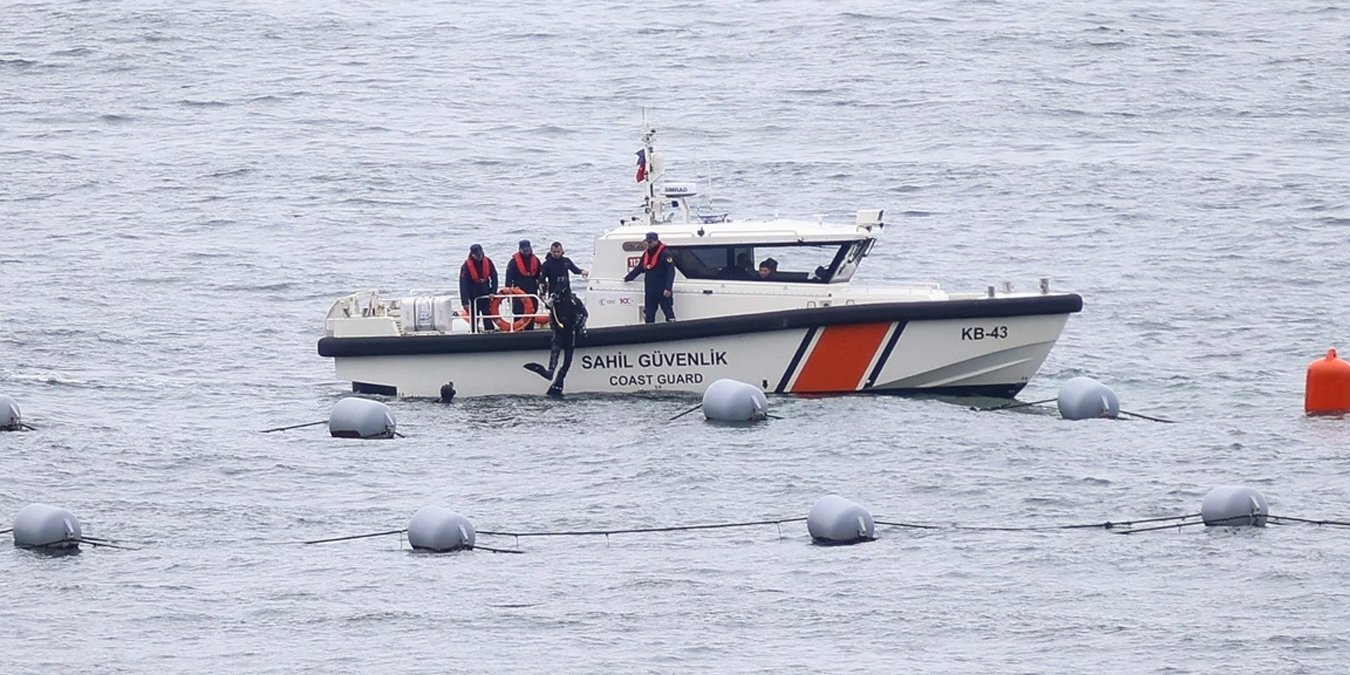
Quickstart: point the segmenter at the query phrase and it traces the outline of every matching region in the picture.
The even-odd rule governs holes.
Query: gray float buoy
[[[11,397],[4,395],[0,395],[0,431],[9,431],[21,429],[21,417],[19,408],[17,402]]]
[[[1240,486],[1221,486],[1213,489],[1203,498],[1201,509],[1201,516],[1205,526],[1242,526],[1265,527],[1268,515],[1268,503],[1262,494],[1253,489]]]
[[[453,551],[473,547],[475,539],[475,529],[468,519],[447,508],[433,505],[428,505],[420,509],[413,515],[407,530],[408,541],[414,549],[441,552]]]
[[[394,415],[388,406],[378,401],[356,397],[349,397],[341,400],[335,404],[330,414],[329,425],[330,434],[334,437],[372,439],[385,439],[395,436],[396,426]]]
[[[15,546],[30,548],[67,549],[78,548],[82,533],[80,522],[68,510],[39,503],[34,503],[25,507],[16,515],[12,532]]]
[[[829,495],[818,500],[810,510],[807,520],[808,531],[816,544],[848,544],[873,540],[875,526],[871,514],[861,506],[837,495]]]
[[[730,379],[719,379],[711,384],[705,391],[702,401],[702,408],[706,419],[713,421],[732,422],[745,422],[766,419],[768,412],[768,401],[763,391],[753,385]]]
[[[1069,420],[1078,420],[1105,417],[1117,417],[1119,413],[1119,402],[1115,393],[1109,388],[1093,379],[1079,376],[1071,379],[1060,388],[1057,403],[1062,418]]]

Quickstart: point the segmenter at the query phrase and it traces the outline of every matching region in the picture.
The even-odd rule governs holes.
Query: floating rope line
[[[71,539],[67,541],[83,544],[87,544],[93,547],[103,547],[121,550],[137,551],[142,550],[139,548],[127,546],[114,543],[110,543],[106,540],[97,540],[89,538],[80,538],[78,539]]]
[[[404,541],[402,534],[406,534],[407,528],[402,529],[346,536],[304,541],[299,543],[303,545],[309,545],[378,537],[381,536],[400,535],[400,549]],[[524,553],[524,551],[503,549],[474,545],[465,547],[459,550],[482,550],[497,553]],[[277,542],[281,543],[291,543],[289,542]]]
[[[1133,529],[1136,524],[1172,521],[1181,521],[1199,517],[1200,513],[1123,521],[1106,521],[1098,523],[1058,525],[1030,526],[1021,527],[1009,526],[980,526],[953,524],[945,526],[941,525],[921,524],[874,520],[875,524],[900,527],[922,529],[949,529],[975,531],[1002,531],[1007,532],[1028,531],[1049,531],[1075,529],[1102,529],[1106,530],[1121,529]]]
[[[1255,520],[1260,518],[1273,519],[1278,519],[1278,516],[1270,516],[1256,512],[1237,515],[1205,521],[1181,522],[1173,524],[1155,526],[1144,528],[1137,528],[1115,531],[1116,534],[1130,534],[1140,532],[1154,531],[1198,525],[1219,526],[1229,523],[1240,525],[1253,525]]]
[[[136,551],[141,549],[120,544],[115,540],[88,536],[77,538],[69,538],[56,543],[29,547],[28,548],[46,549],[60,546],[68,543],[85,544],[95,547],[104,547],[122,550],[129,550]],[[0,530],[0,534],[7,534],[13,532],[13,528]]]
[[[258,433],[270,433],[319,425],[328,423],[328,420],[323,420],[321,421],[285,426],[262,430]]]
[[[475,545],[473,546],[466,547],[467,550],[482,550],[495,553],[512,554],[522,554],[526,552],[516,549],[502,549]]]
[[[806,517],[716,524],[619,529],[611,530],[576,530],[570,531],[516,532],[478,530],[479,534],[498,536],[518,537],[573,536],[589,536],[684,531],[722,529],[767,525],[780,525],[784,523],[807,521]]]
[[[1199,518],[1201,513],[1190,514],[1123,521],[1105,521],[1100,523],[1039,526],[1021,528],[1001,527],[986,527],[980,528],[964,526],[957,526],[957,529],[979,529],[999,531],[1046,531],[1076,529],[1100,529],[1113,531],[1119,533],[1127,533],[1131,531],[1142,531],[1134,525],[1145,523],[1156,523],[1176,521],[1185,521],[1192,518]],[[1164,529],[1176,525],[1166,525],[1157,529]]]
[[[1204,525],[1208,523],[1201,521],[1194,521],[1190,522],[1179,522],[1172,524],[1154,526],[1143,528],[1139,528],[1120,530],[1112,530],[1113,534],[1127,535],[1136,533],[1163,530],[1176,528],[1179,529],[1186,526]]]
[[[111,539],[98,537],[82,536],[81,539],[92,543],[115,544],[119,544],[120,542]]]
[[[984,408],[971,406],[970,410],[975,411],[990,412],[988,411],[1010,410],[1039,405],[1057,401],[1057,397],[1033,402],[1015,402]]]
[[[947,525],[914,523],[877,519],[873,521],[875,525],[912,529],[999,532],[1039,532],[1088,529],[1099,529],[1122,535],[1183,528],[1200,525],[1221,526],[1230,523],[1238,525],[1252,525],[1256,519],[1264,518],[1268,524],[1279,525],[1304,524],[1329,527],[1350,528],[1350,520],[1314,519],[1252,512],[1204,522],[1201,513],[1195,513],[1120,521],[1107,521],[1092,523],[1032,526],[987,526],[952,524]],[[505,549],[478,545],[466,546],[455,550],[481,550],[496,553],[521,554],[526,552],[519,549],[519,539],[526,537],[605,536],[607,544],[610,535],[660,533],[742,528],[772,525],[777,526],[779,539],[783,538],[782,525],[809,521],[807,517],[788,518],[724,523],[634,528],[523,532],[480,530],[476,534],[487,536],[513,537],[517,544],[517,549]],[[402,549],[407,528],[295,542],[264,542],[273,545],[311,545],[395,535],[399,535]],[[72,543],[123,550],[138,551],[142,548],[124,545],[114,540],[95,537],[69,538],[55,544],[28,548],[46,549]],[[0,534],[13,533],[13,528],[0,530]]]
[[[408,529],[404,528],[405,529],[393,530],[363,534],[338,537],[299,542],[303,545],[307,545],[370,538],[381,536],[386,536],[405,533]]]
[[[874,524],[888,526],[918,529],[942,529],[942,526],[936,525],[915,524],[899,522],[878,520],[873,519]]]
[[[1119,522],[1107,521],[1100,523],[1058,526],[1058,529],[1094,529],[1098,528],[1110,530],[1123,527],[1130,528],[1139,523],[1153,523],[1177,520],[1184,520],[1200,517],[1201,513],[1195,513],[1176,516],[1168,516]]]
[[[1028,402],[1016,402],[990,407],[970,407],[970,410],[985,412],[1007,410],[1011,410],[1040,405],[1058,401],[1057,397],[1038,401]],[[1118,414],[1163,423],[1176,423],[1175,421],[1132,412],[1119,409]],[[1114,418],[1112,415],[1104,414],[1100,417],[1107,418]]]
[[[668,420],[668,422],[672,422],[696,411],[702,408],[702,403],[701,403],[689,409],[675,415]],[[768,413],[764,413],[766,419],[784,419],[783,417]]]
[[[97,548],[101,547],[122,550],[137,551],[142,550],[139,548],[110,543],[105,540],[94,540],[86,538],[75,538],[71,537],[53,543],[36,545],[23,545],[18,547],[33,550],[52,552],[74,551],[70,548],[70,544],[82,544]]]
[[[702,408],[702,403],[697,405],[674,416],[667,421],[674,421],[684,416],[694,412]]]
[[[1323,526],[1350,527],[1350,522],[1330,520],[1317,520],[1300,518],[1289,516],[1270,515],[1268,518],[1269,522],[1276,524],[1281,524],[1285,521]]]
[[[672,532],[738,528],[768,525],[777,525],[779,529],[779,538],[783,538],[781,528],[782,523],[805,522],[807,517],[714,524],[619,529],[609,530],[587,530],[528,532],[515,532],[479,530],[478,534],[493,536],[515,537],[517,541],[522,537],[598,536],[605,535],[607,543],[609,535]]]
[[[1175,421],[1131,412],[1120,409],[1119,414],[1126,415],[1142,419],[1163,423],[1176,423]]]

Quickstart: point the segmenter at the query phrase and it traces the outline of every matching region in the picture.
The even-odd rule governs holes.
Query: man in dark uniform
[[[519,249],[508,264],[508,269],[505,276],[505,286],[510,287],[515,287],[531,295],[537,295],[539,291],[541,272],[541,262],[532,252],[529,240],[520,240]],[[513,300],[513,307],[514,315],[518,318],[522,316],[524,311],[524,304],[522,300]],[[532,318],[525,326],[524,330],[534,330],[535,324]]]
[[[461,267],[460,274],[460,295],[463,308],[467,316],[472,303],[482,320],[482,328],[484,332],[492,331],[494,327],[492,319],[487,317],[490,305],[490,298],[482,297],[497,293],[498,286],[498,274],[492,261],[484,255],[482,246],[474,243],[470,249],[470,254]]]
[[[657,232],[648,232],[645,237],[647,249],[642,256],[637,266],[625,276],[624,281],[631,282],[639,275],[645,275],[645,296],[644,317],[645,323],[654,323],[656,310],[659,305],[667,322],[675,321],[672,292],[675,270],[673,257],[668,249],[659,239]]]
[[[549,295],[565,290],[570,291],[570,273],[581,274],[585,279],[589,275],[588,271],[577,267],[564,253],[563,245],[556,241],[551,244],[549,253],[542,264],[540,272],[542,287],[545,293]]]
[[[522,367],[553,381],[546,394],[553,397],[561,397],[565,379],[571,365],[577,336],[585,333],[585,323],[588,316],[588,312],[581,300],[569,290],[565,288],[550,295],[550,325],[552,332],[552,341],[549,366],[545,368],[540,364],[532,362],[526,364]],[[560,353],[564,356],[561,368],[557,368]]]

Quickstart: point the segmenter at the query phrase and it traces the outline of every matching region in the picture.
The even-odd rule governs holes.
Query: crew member
[[[528,240],[521,240],[518,245],[519,249],[508,264],[508,268],[505,277],[505,286],[510,287],[515,287],[531,295],[537,295],[539,291],[541,271],[541,262],[532,252],[531,245]],[[514,316],[519,317],[523,315],[524,309],[523,300],[513,299]],[[525,330],[534,330],[535,324],[532,316],[525,326]]]
[[[473,305],[482,320],[483,331],[490,333],[494,328],[492,319],[488,317],[490,304],[490,296],[498,291],[498,274],[492,261],[484,255],[482,246],[474,243],[470,249],[470,254],[461,267],[460,274],[460,294],[462,307],[466,315],[470,315],[470,306]]]
[[[672,292],[675,271],[674,260],[670,251],[659,239],[657,232],[648,232],[645,237],[647,249],[641,257],[638,265],[624,277],[624,282],[630,282],[640,275],[645,275],[645,296],[644,317],[645,323],[654,323],[656,310],[659,305],[667,322],[675,321]]]
[[[778,267],[777,261],[770,256],[760,263],[758,270],[758,278],[767,280],[771,279],[776,275]]]
[[[555,241],[551,244],[549,253],[542,264],[540,274],[543,291],[550,296],[564,290],[570,292],[570,273],[580,274],[584,278],[588,278],[589,272],[576,266],[568,257],[564,256],[564,249],[561,242]]]
[[[526,363],[523,367],[553,382],[546,393],[553,397],[561,397],[566,376],[572,363],[576,339],[579,334],[585,334],[585,323],[588,316],[588,312],[581,300],[566,287],[558,292],[550,294],[550,325],[552,332],[550,360],[547,368],[537,363]],[[563,357],[561,368],[558,367],[560,352]]]

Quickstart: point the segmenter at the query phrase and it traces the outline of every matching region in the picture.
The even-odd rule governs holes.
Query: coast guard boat
[[[1040,368],[1071,315],[1082,308],[1080,295],[1051,292],[1044,278],[1037,293],[990,287],[984,292],[950,293],[933,283],[884,285],[856,283],[852,279],[884,230],[882,210],[858,210],[854,223],[834,224],[816,220],[736,220],[690,206],[694,186],[664,181],[664,160],[653,144],[656,131],[644,124],[637,179],[643,191],[643,211],[596,238],[586,303],[590,313],[586,334],[578,336],[575,358],[566,382],[567,393],[620,393],[642,391],[701,392],[721,377],[752,383],[769,392],[798,394],[875,393],[925,393],[1014,397]],[[506,289],[493,299],[489,316],[503,330],[482,333],[480,315],[465,315],[454,295],[387,299],[374,290],[338,298],[329,311],[318,354],[335,359],[336,374],[357,392],[436,398],[450,382],[458,396],[544,395],[550,383],[522,365],[549,360],[549,330],[520,331],[530,321],[546,322],[542,299]],[[657,232],[674,258],[677,273],[672,292],[678,321],[644,324],[643,281],[624,282],[622,277],[640,262],[647,231]],[[777,272],[761,278],[757,267],[768,257],[777,261]],[[510,310],[521,299],[524,311],[518,317]]]

